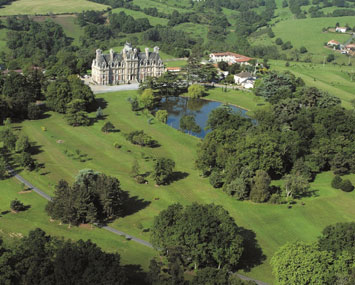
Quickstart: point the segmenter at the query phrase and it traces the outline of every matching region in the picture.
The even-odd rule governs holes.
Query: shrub
[[[300,48],[300,53],[306,53],[307,51],[307,49],[303,46],[301,47]]]
[[[350,192],[354,190],[354,186],[352,184],[350,180],[346,179],[347,180],[343,180],[341,184],[340,189],[345,192]]]
[[[342,180],[340,176],[338,175],[336,175],[333,179],[331,183],[332,188],[339,189],[340,189],[341,186],[343,181]]]
[[[118,142],[114,142],[114,144],[113,144],[115,148],[120,149],[122,147]]]
[[[10,204],[10,208],[14,211],[21,211],[25,210],[25,207],[23,203],[16,199],[14,200],[12,200]]]
[[[223,176],[220,172],[216,171],[213,171],[209,178],[209,181],[211,185],[215,188],[220,188],[222,187],[224,183],[223,180]]]
[[[115,127],[112,123],[108,121],[108,122],[105,123],[101,129],[101,131],[106,133],[111,131],[115,129]]]
[[[283,42],[281,38],[277,38],[275,41],[276,44],[278,45],[282,45],[283,43]]]
[[[282,204],[283,200],[279,193],[275,193],[273,194],[272,194],[268,202],[272,204]]]
[[[146,183],[146,179],[141,175],[139,175],[135,177],[135,179],[138,184],[142,184]]]
[[[155,115],[156,119],[161,122],[164,123],[168,122],[167,121],[168,116],[168,112],[165,110],[158,110]]]
[[[335,57],[333,54],[329,54],[326,59],[328,63],[329,62],[330,62],[334,61]]]
[[[156,145],[157,143],[156,141],[152,139],[153,138],[146,134],[145,134],[143,130],[139,131],[134,131],[128,134],[127,136],[127,140],[134,144],[142,146],[148,146],[152,147]]]

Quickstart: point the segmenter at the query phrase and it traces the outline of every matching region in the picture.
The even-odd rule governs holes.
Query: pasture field
[[[166,67],[182,67],[187,65],[187,61],[185,60],[167,60],[169,61],[165,61],[164,63]]]
[[[302,63],[291,62],[289,67],[286,67],[284,61],[277,61],[274,60],[270,61],[272,70],[277,70],[282,71],[289,70],[298,77],[302,78],[308,86],[314,86],[340,98],[344,107],[349,109],[352,108],[351,101],[355,99],[355,68],[352,66],[346,66],[334,65],[330,63],[324,65],[320,64]]]
[[[29,231],[39,227],[52,236],[64,237],[68,239],[77,240],[81,239],[85,240],[89,239],[96,243],[104,250],[110,252],[118,252],[121,256],[122,262],[126,264],[131,263],[140,263],[144,269],[148,269],[149,260],[157,254],[153,249],[129,241],[124,238],[110,233],[105,230],[94,227],[72,227],[69,229],[67,225],[59,225],[59,221],[51,221],[45,212],[45,208],[47,201],[33,192],[22,193],[24,189],[20,183],[14,179],[0,180],[0,236],[6,243],[11,244],[18,238],[28,234]],[[10,212],[10,202],[17,198],[26,205],[31,205],[29,209],[23,212],[15,213]]]
[[[190,7],[190,5],[184,5],[185,4],[189,3],[185,0],[180,3],[183,4],[183,5],[178,5],[175,0],[162,1],[150,0],[134,0],[133,3],[134,4],[138,6],[142,9],[147,8],[157,8],[158,11],[161,12],[169,14],[173,12],[173,10],[177,10],[179,12],[187,12],[188,7]]]
[[[323,27],[334,27],[336,22],[339,22],[341,26],[348,23],[351,27],[355,25],[355,17],[343,17],[315,18],[299,19],[295,20],[286,16],[286,20],[282,20],[275,24],[272,28],[275,35],[273,39],[269,38],[266,34],[258,37],[251,37],[249,38],[252,45],[270,45],[274,43],[276,38],[280,37],[284,42],[289,41],[292,43],[293,47],[298,49],[303,46],[309,51],[300,57],[310,57],[313,63],[321,63],[328,54],[334,54],[336,58],[335,61],[340,64],[344,63],[348,64],[348,57],[332,50],[324,47],[324,44],[330,40],[336,40],[342,43],[346,42],[350,37],[350,35],[337,33],[326,32],[322,32]],[[292,55],[292,50],[282,51],[282,53],[286,52],[289,56]],[[355,58],[352,58],[351,61],[354,66],[355,63]]]
[[[136,11],[128,9],[122,8],[117,8],[112,10],[112,13],[119,13],[122,11],[136,19],[141,18],[148,18],[149,21],[152,26],[155,26],[159,24],[162,25],[167,25],[168,21],[168,19],[161,18],[148,15],[140,11]]]
[[[0,31],[0,46],[1,50],[5,50],[8,49],[6,45],[7,34],[8,30],[4,28],[1,28]]]
[[[0,9],[0,16],[20,15],[51,14],[76,13],[81,12],[85,10],[107,10],[108,6],[92,2],[85,0],[18,0],[13,2],[9,5],[7,5]]]
[[[335,223],[355,220],[355,192],[347,193],[330,188],[330,184],[333,174],[324,172],[317,177],[311,188],[317,195],[303,199],[304,205],[299,202],[290,209],[285,205],[255,204],[248,201],[242,202],[234,200],[221,191],[211,187],[207,179],[202,178],[194,163],[199,139],[182,133],[164,124],[155,121],[148,123],[149,115],[136,114],[130,110],[128,98],[137,95],[136,90],[98,95],[106,120],[111,121],[119,131],[113,133],[105,134],[100,131],[105,121],[95,122],[92,126],[74,128],[67,125],[62,115],[50,113],[48,118],[36,121],[26,121],[19,125],[32,141],[37,142],[39,151],[35,158],[46,166],[39,173],[22,171],[23,176],[48,194],[53,195],[54,185],[62,178],[72,183],[79,169],[89,168],[115,176],[121,181],[122,189],[129,192],[133,198],[130,206],[131,212],[126,216],[115,221],[111,226],[143,239],[149,240],[149,232],[143,232],[140,228],[148,229],[152,226],[153,218],[170,204],[179,202],[185,205],[193,202],[221,204],[233,216],[238,225],[255,232],[258,242],[267,258],[262,265],[254,267],[251,271],[242,273],[267,282],[273,282],[269,261],[275,251],[286,242],[298,240],[311,241],[315,240],[325,226]],[[177,180],[170,185],[157,187],[150,177],[148,185],[139,185],[129,175],[135,158],[139,163],[141,173],[148,173],[152,169],[154,157],[167,157],[173,159],[176,163]],[[30,220],[34,224],[43,221],[45,230],[56,232],[60,235],[71,237],[70,233],[78,231],[77,237],[89,238],[87,234],[76,228],[69,230],[55,222],[49,227],[48,218],[44,212],[44,201],[39,196],[25,203],[32,204],[31,210],[39,212]],[[126,141],[124,134],[134,130],[143,130],[158,141],[161,146],[153,149],[135,146]],[[141,253],[134,249],[133,245],[131,256],[126,256],[126,261],[132,263],[141,263],[153,255],[149,252]],[[109,233],[91,238],[109,250],[113,248],[108,239],[112,239]],[[253,98],[249,93],[249,108],[253,111],[256,106]],[[224,97],[216,91],[206,98],[215,99]],[[75,159],[76,150],[79,150],[84,162]],[[243,101],[229,99],[230,103],[242,105]],[[116,141],[122,146],[118,149],[113,146]],[[348,177],[355,183],[355,174]],[[222,95],[232,97],[232,91]],[[45,126],[48,131],[42,131],[40,126]],[[16,231],[9,226],[7,231]],[[9,214],[0,219],[11,217]],[[6,185],[0,189],[9,189]]]

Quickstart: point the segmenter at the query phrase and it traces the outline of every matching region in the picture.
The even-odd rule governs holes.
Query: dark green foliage
[[[20,135],[16,142],[16,144],[15,148],[16,152],[29,152],[30,148],[31,148],[31,144],[30,144],[28,136],[24,135]]]
[[[13,132],[11,128],[8,126],[1,130],[0,135],[0,141],[4,142],[3,143],[3,145],[6,149],[11,151],[15,149],[17,138],[16,136]]]
[[[170,206],[156,217],[152,229],[152,242],[155,247],[161,249],[163,253],[168,253],[168,259],[170,250],[167,252],[168,249],[173,248],[177,249],[177,256],[184,262],[186,267],[203,268],[209,266],[217,268],[233,268],[239,263],[241,255],[243,251],[243,238],[238,234],[239,229],[235,222],[223,208],[212,204],[207,205],[195,204],[184,207],[179,204],[175,204]]]
[[[275,41],[276,44],[278,45],[282,45],[283,43],[283,42],[281,38],[277,38]]]
[[[88,118],[88,114],[85,110],[86,108],[86,103],[84,100],[80,99],[74,99],[68,104],[67,104],[65,117],[69,125],[74,126],[88,126],[90,123],[90,119]]]
[[[6,177],[7,171],[6,166],[6,162],[3,156],[0,153],[0,180],[3,179],[7,178]]]
[[[201,128],[196,124],[195,119],[193,115],[186,115],[182,117],[181,116],[180,123],[180,129],[190,132],[199,133],[201,132]]]
[[[65,181],[61,180],[56,187],[54,199],[49,202],[46,208],[47,211],[50,216],[55,219],[59,219],[65,223],[75,224],[99,222],[118,217],[122,214],[122,206],[126,197],[120,187],[120,182],[115,178],[90,171],[82,171],[80,175],[77,178],[75,183],[71,186]]]
[[[328,61],[326,62],[331,62],[335,60],[335,58],[334,54],[329,54],[326,59]]]
[[[281,45],[281,49],[284,50],[291,49],[293,47],[290,41],[288,41],[286,42]]]
[[[299,49],[300,53],[304,54],[302,53],[307,53],[307,49],[303,46],[299,48],[301,49],[300,50]]]
[[[221,61],[222,62],[218,62],[218,68],[219,68],[223,71],[227,71],[229,66],[227,62]]]
[[[36,168],[36,164],[34,159],[32,158],[30,153],[26,152],[21,152],[18,156],[18,162],[20,166],[25,168],[31,171],[35,169]]]
[[[90,88],[86,85],[76,76],[73,75],[66,78],[60,78],[50,83],[48,86],[46,94],[47,106],[53,110],[59,113],[67,113],[68,104],[75,99],[79,99],[84,101],[85,111],[87,111],[92,103],[94,103],[95,99],[94,95]]]
[[[115,128],[115,127],[109,120],[107,123],[106,121],[104,125],[101,129],[101,131],[107,133],[114,130]]]
[[[354,186],[353,185],[349,179],[346,179],[342,181],[340,187],[341,190],[345,192],[350,192],[354,190]]]
[[[150,137],[149,135],[145,134],[143,130],[139,131],[134,131],[130,133],[126,136],[127,140],[134,144],[142,146],[146,146],[153,147],[157,145],[157,142]]]
[[[37,228],[29,233],[29,235],[16,241],[16,247],[12,248],[2,247],[0,239],[0,258],[2,261],[0,265],[0,283],[3,284],[123,284],[127,284],[128,280],[125,270],[120,263],[120,256],[117,254],[105,253],[95,244],[90,241],[85,241],[80,240],[76,242],[68,241],[49,236],[43,231]]]
[[[342,178],[338,175],[334,176],[333,180],[332,178],[331,186],[336,189],[340,189],[341,186],[343,181],[342,182]]]
[[[27,111],[28,115],[28,119],[33,120],[40,119],[43,113],[41,106],[36,104],[37,103],[29,103]]]
[[[173,160],[166,158],[158,158],[155,162],[154,169],[152,175],[152,176],[155,181],[157,185],[162,185],[170,183],[173,177],[173,171],[175,166],[175,162]]]
[[[209,177],[209,181],[211,185],[215,188],[220,188],[222,187],[224,183],[223,178],[224,178],[222,174],[221,173],[217,171],[213,171]]]
[[[10,208],[14,211],[18,212],[20,211],[24,211],[26,208],[23,203],[16,199],[14,200],[12,200],[10,204]]]
[[[267,173],[266,172],[261,170],[257,170],[252,183],[250,195],[250,199],[254,202],[260,203],[265,202],[269,199],[270,195],[270,186],[271,180]]]
[[[344,250],[351,251],[355,249],[355,222],[350,222],[348,223],[338,223],[334,225],[327,226],[322,232],[322,236],[318,240],[318,245],[320,250],[324,250],[334,252],[337,256],[341,255]]]

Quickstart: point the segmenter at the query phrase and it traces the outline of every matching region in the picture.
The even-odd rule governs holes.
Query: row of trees
[[[305,87],[303,81],[288,73],[279,73],[271,72],[258,82],[255,90],[256,96],[263,96],[271,105],[254,113],[254,123],[251,119],[246,118],[226,107],[216,109],[211,114],[208,120],[208,128],[212,130],[201,143],[196,164],[205,176],[210,176],[210,182],[215,187],[222,187],[227,192],[233,195],[240,192],[235,198],[240,199],[251,194],[258,170],[264,172],[261,176],[266,181],[270,179],[284,177],[287,182],[284,189],[285,196],[296,197],[307,191],[308,181],[312,180],[316,173],[331,169],[337,174],[343,175],[355,171],[354,141],[355,133],[352,125],[355,120],[354,113],[341,107],[339,99],[312,87]],[[274,192],[271,187],[268,191],[268,198]]]
[[[355,223],[341,223],[329,226],[324,229],[321,236],[315,243],[298,242],[288,243],[282,247],[276,252],[271,261],[273,268],[273,272],[277,280],[278,284],[345,284],[347,285],[354,284],[355,280]]]

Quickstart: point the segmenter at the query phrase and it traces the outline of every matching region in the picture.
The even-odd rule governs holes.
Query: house
[[[249,65],[249,61],[253,59],[243,55],[242,55],[231,52],[222,52],[220,53],[211,53],[209,56],[209,61],[213,63],[216,63],[224,61],[231,65],[231,64],[238,63],[242,65]]]
[[[168,72],[177,73],[181,71],[181,67],[167,67],[166,70]]]
[[[164,73],[165,69],[163,62],[159,54],[159,48],[155,47],[153,52],[149,52],[149,48],[145,48],[145,52],[140,52],[129,43],[126,43],[121,53],[117,54],[111,49],[109,53],[104,55],[100,49],[96,50],[96,57],[92,63],[92,80],[95,84],[102,85],[108,85],[112,84],[115,85],[123,83],[140,82],[144,81],[148,77],[159,77]]]
[[[339,42],[335,40],[330,40],[329,42],[328,40],[327,46],[335,47],[340,45],[340,42]]]
[[[353,44],[349,44],[344,47],[349,51],[355,51],[355,43],[351,43]]]
[[[254,85],[256,78],[252,73],[243,71],[238,74],[234,75],[234,79],[235,83],[243,87],[244,88],[249,89],[254,87]]]
[[[335,31],[337,32],[346,33],[347,29],[347,27],[336,27]]]

